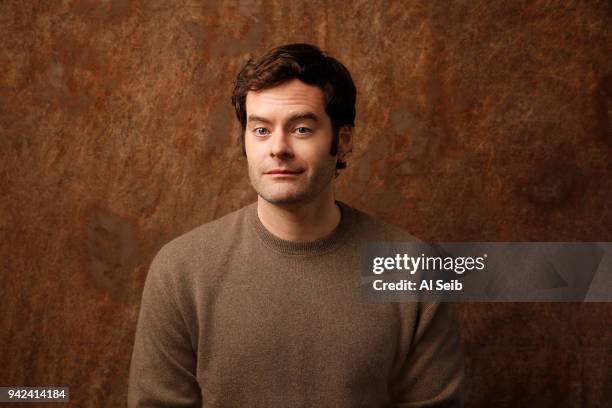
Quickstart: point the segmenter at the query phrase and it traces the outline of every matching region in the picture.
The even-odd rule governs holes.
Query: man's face
[[[244,139],[251,183],[258,194],[269,203],[281,205],[285,204],[308,203],[331,187],[331,183],[335,173],[336,158],[330,154],[333,134],[331,121],[325,111],[323,92],[318,87],[309,85],[295,79],[275,87],[259,91],[248,91],[246,99],[247,120]]]

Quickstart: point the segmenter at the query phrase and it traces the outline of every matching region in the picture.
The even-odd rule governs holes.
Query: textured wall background
[[[124,405],[128,367],[143,281],[153,254],[171,238],[255,200],[236,139],[238,129],[229,102],[232,80],[248,56],[285,42],[314,42],[345,63],[354,75],[359,95],[355,154],[338,182],[339,197],[355,206],[400,225],[424,239],[454,241],[612,241],[612,185],[612,61],[610,57],[612,7],[609,1],[453,1],[439,0],[334,2],[236,1],[214,2],[162,1],[5,1],[0,2],[0,232],[1,303],[0,320],[0,385],[71,386],[72,406],[115,407]],[[468,375],[467,401],[470,406],[598,407],[612,401],[612,304],[458,304]]]

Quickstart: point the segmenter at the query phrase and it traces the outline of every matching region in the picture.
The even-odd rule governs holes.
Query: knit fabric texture
[[[145,281],[128,379],[128,407],[439,407],[462,406],[464,377],[458,329],[449,304],[441,303],[363,303],[360,296],[360,246],[367,241],[416,241],[413,236],[336,200],[342,214],[340,222],[329,236],[310,242],[286,241],[270,233],[259,220],[255,203],[182,235],[165,245],[154,258]]]

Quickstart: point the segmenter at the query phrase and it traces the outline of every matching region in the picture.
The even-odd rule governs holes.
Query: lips
[[[283,169],[274,169],[264,173],[266,174],[273,175],[271,174],[276,174],[280,175],[285,174],[289,175],[294,174],[298,174],[303,172],[303,170]]]

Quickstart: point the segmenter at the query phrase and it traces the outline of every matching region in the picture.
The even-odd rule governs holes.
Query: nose
[[[279,131],[274,133],[270,139],[271,143],[270,156],[280,158],[289,158],[293,157],[293,153],[289,139],[290,135],[283,131]]]

